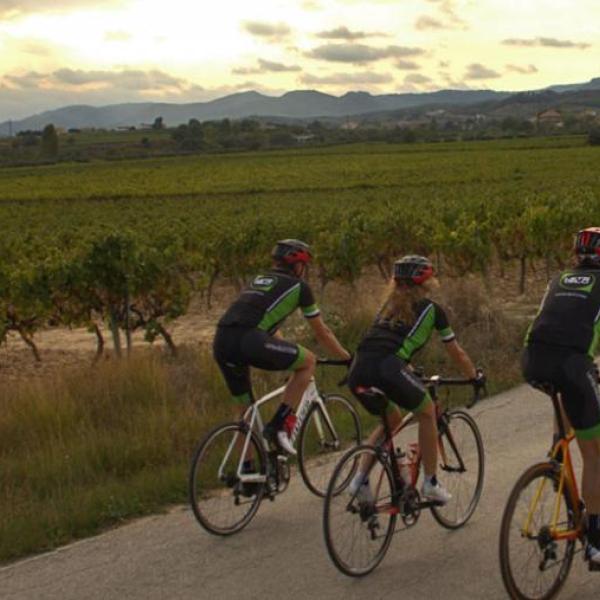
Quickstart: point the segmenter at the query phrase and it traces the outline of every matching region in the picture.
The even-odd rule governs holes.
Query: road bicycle
[[[349,576],[360,577],[372,572],[384,558],[394,533],[416,525],[423,509],[429,509],[438,523],[448,529],[459,529],[469,520],[476,508],[482,492],[485,461],[483,443],[477,424],[465,410],[440,407],[438,391],[439,386],[474,386],[474,396],[467,408],[471,408],[485,391],[484,387],[468,379],[444,378],[438,375],[427,378],[421,377],[435,404],[439,434],[438,443],[440,465],[444,484],[453,497],[446,505],[421,499],[417,486],[420,473],[421,454],[417,443],[408,444],[406,453],[394,445],[394,436],[416,421],[413,413],[407,413],[395,431],[391,430],[386,410],[388,402],[383,392],[375,388],[366,388],[360,397],[370,412],[379,414],[383,422],[384,431],[383,440],[374,446],[363,445],[350,449],[340,460],[331,477],[324,504],[323,525],[326,546],[331,560],[340,571]],[[347,486],[359,465],[369,465],[364,477],[368,478],[371,497],[365,501],[358,490],[351,495]],[[402,527],[396,527],[398,516],[402,522]]]
[[[520,476],[511,492],[502,518],[499,545],[501,573],[506,590],[511,598],[521,600],[548,600],[556,596],[564,584],[570,571],[575,553],[585,549],[585,509],[580,496],[569,445],[574,441],[574,433],[567,429],[561,408],[559,395],[550,384],[535,385],[551,397],[558,427],[547,461],[533,465]],[[582,547],[576,550],[578,540]]]
[[[273,448],[263,434],[264,424],[260,410],[267,402],[282,395],[285,385],[264,396],[250,405],[239,422],[233,422],[218,426],[207,434],[199,444],[193,456],[189,477],[189,498],[194,515],[202,527],[212,534],[224,536],[234,534],[242,529],[251,521],[265,496],[272,501],[288,487],[291,473],[288,456],[277,448]],[[318,496],[324,496],[331,473],[341,453],[350,447],[359,444],[361,439],[361,425],[357,411],[349,400],[338,394],[320,394],[313,377],[297,409],[297,419],[291,438],[293,445],[297,439],[298,467],[303,480],[309,490]],[[319,365],[349,365],[348,361],[324,359],[317,359]]]

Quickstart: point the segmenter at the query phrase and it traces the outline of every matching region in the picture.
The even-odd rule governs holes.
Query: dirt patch
[[[50,328],[36,333],[35,341],[43,361],[35,363],[31,352],[17,335],[11,334],[6,344],[0,346],[0,377],[4,380],[15,380],[31,377],[44,377],[60,370],[80,367],[82,363],[89,364],[94,360],[96,349],[96,336],[85,329]],[[319,291],[316,282],[312,282],[319,302],[323,306],[326,317],[331,317],[335,328],[335,317],[342,319],[357,311],[375,312],[385,292],[386,283],[376,269],[370,269],[354,285],[334,283],[328,284],[323,292]],[[224,310],[237,294],[235,286],[222,284],[215,287],[212,300],[212,307],[208,308],[206,299],[201,293],[195,296],[186,315],[169,324],[168,328],[178,346],[195,346],[199,344],[211,344],[216,323]],[[503,277],[496,271],[492,272],[484,284],[491,302],[498,304],[509,317],[518,320],[528,320],[535,314],[546,285],[546,277],[543,268],[532,272],[528,275],[526,295],[519,295],[517,288],[518,274],[516,265],[511,268],[505,268]],[[133,347],[148,346],[141,332],[135,332],[133,336]],[[300,320],[291,320],[287,333],[292,337],[300,326]],[[112,350],[109,333],[103,328],[106,344],[106,356],[110,357]],[[164,344],[158,339],[153,345],[163,350]]]

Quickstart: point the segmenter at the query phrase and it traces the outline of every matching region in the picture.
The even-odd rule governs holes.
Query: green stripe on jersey
[[[435,319],[435,312],[434,305],[430,304],[427,308],[421,315],[419,319],[409,334],[404,340],[402,345],[396,354],[401,358],[408,361],[415,351],[422,347],[428,340],[434,327]]]
[[[296,309],[299,303],[300,293],[300,282],[289,289],[284,293],[269,307],[258,325],[258,328],[265,331],[269,331],[275,326],[283,320]]]

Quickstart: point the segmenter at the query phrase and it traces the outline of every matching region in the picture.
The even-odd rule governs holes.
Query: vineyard
[[[176,346],[168,332],[168,323],[186,312],[193,293],[200,292],[210,304],[212,288],[222,280],[240,286],[248,275],[267,265],[274,239],[289,237],[305,238],[315,249],[317,264],[310,277],[321,291],[332,281],[356,282],[367,267],[376,267],[385,278],[394,258],[409,251],[432,255],[443,273],[481,272],[485,278],[488,267],[519,263],[521,273],[514,285],[523,289],[529,263],[543,264],[549,272],[566,261],[575,229],[600,222],[600,153],[579,137],[485,142],[408,145],[368,144],[277,152],[192,156],[144,160],[0,169],[0,344],[11,330],[20,334],[36,355],[35,332],[47,326],[88,327],[97,339],[98,355],[104,350],[101,322],[110,329],[117,353],[130,342],[132,331],[143,330],[150,341],[161,335],[175,353]]]

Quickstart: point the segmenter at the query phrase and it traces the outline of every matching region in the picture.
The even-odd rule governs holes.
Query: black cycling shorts
[[[306,355],[306,349],[300,345],[275,337],[260,329],[232,326],[219,326],[213,344],[213,353],[233,398],[241,402],[252,400],[252,391],[250,375],[250,366],[262,369],[275,371],[284,370],[293,370],[302,364]]]
[[[400,407],[411,412],[421,412],[431,401],[430,396],[420,379],[413,374],[406,362],[394,354],[387,354],[367,352],[359,352],[355,357],[349,373],[348,384],[351,390],[358,400],[362,402],[358,388],[365,387],[375,387],[379,389],[392,401]]]
[[[575,353],[569,350],[540,344],[533,344],[525,349],[522,359],[523,374],[526,380],[533,385],[537,384],[548,383],[552,384],[560,394],[565,411],[579,439],[595,439],[600,438],[600,393],[593,361],[587,354]]]

